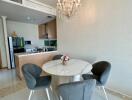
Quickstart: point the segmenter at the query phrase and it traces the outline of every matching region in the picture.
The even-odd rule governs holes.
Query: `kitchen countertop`
[[[45,51],[47,52],[42,52],[30,53],[25,52],[21,53],[15,53],[15,56],[21,57],[25,56],[34,55],[46,54],[47,53],[58,52],[56,51]]]

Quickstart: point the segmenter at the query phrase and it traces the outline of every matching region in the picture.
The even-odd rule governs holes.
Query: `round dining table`
[[[85,74],[91,71],[92,67],[92,65],[86,61],[78,59],[71,59],[64,65],[63,65],[61,60],[55,60],[49,61],[42,66],[43,71],[51,75],[52,77],[52,83],[51,81],[52,88],[55,92],[56,91],[56,87],[61,84],[66,83],[78,81],[82,80],[81,79],[81,75],[84,74]]]
[[[53,76],[60,77],[72,77],[73,79],[73,81],[80,81],[80,78],[82,74],[85,74],[91,71],[92,67],[92,65],[86,61],[78,59],[71,59],[64,65],[63,65],[61,60],[55,60],[49,61],[42,66],[43,71],[44,71],[49,74]]]

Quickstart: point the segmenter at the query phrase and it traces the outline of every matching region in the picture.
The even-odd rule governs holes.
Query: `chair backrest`
[[[23,76],[24,76],[27,86],[29,89],[34,89],[36,84],[36,78],[40,77],[40,75],[42,71],[42,69],[38,66],[34,64],[24,64],[22,67]]]
[[[52,60],[56,60],[61,59],[61,57],[64,55],[58,54],[60,55],[55,55]]]
[[[94,75],[98,76],[98,80],[100,84],[105,85],[106,81],[107,82],[110,72],[111,68],[111,64],[109,62],[105,61],[99,61],[101,62],[97,62],[93,64],[93,66],[92,70],[91,70]]]
[[[59,93],[58,91],[59,95],[60,96],[62,97],[62,100],[91,100],[92,95],[94,91],[96,83],[96,80],[92,79],[88,80],[86,80],[84,81],[71,83],[63,84],[58,87]]]

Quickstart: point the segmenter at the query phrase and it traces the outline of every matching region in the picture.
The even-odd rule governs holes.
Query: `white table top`
[[[44,71],[52,75],[61,76],[72,76],[84,74],[90,72],[92,68],[92,65],[89,63],[85,61],[77,59],[71,59],[66,63],[68,64],[64,65],[61,63],[61,60],[56,60],[50,61],[44,64],[42,68],[43,70]]]

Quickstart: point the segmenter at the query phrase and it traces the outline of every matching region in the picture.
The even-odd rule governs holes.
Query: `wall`
[[[38,25],[25,23],[20,22],[10,21],[8,19],[7,24],[8,35],[9,34],[13,34],[11,33],[15,31],[16,32],[18,36],[24,37],[25,40],[31,40],[32,44],[36,46],[43,46],[44,45],[44,41],[39,39],[38,29]]]
[[[57,36],[58,38],[58,51],[62,53],[66,53],[73,57],[84,59],[85,59],[92,63],[97,60],[106,60],[112,63],[112,69],[110,79],[107,85],[107,87],[112,88],[110,89],[116,90],[129,95],[132,96],[132,85],[131,87],[132,79],[132,8],[131,3],[132,5],[132,0],[82,0],[82,2],[81,6],[78,11],[74,16],[69,19],[67,19],[63,17],[62,18],[57,20],[57,26],[58,32]]]
[[[7,62],[6,57],[6,51],[5,47],[4,38],[3,30],[2,21],[0,17],[0,46],[2,59],[2,67],[7,67],[7,63],[6,60]]]

